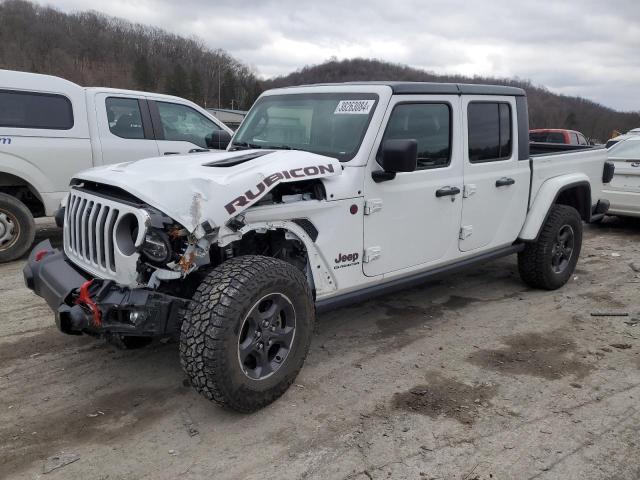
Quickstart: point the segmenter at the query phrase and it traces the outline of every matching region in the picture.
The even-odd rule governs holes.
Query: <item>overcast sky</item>
[[[249,65],[263,78],[285,74],[304,66],[323,62],[333,56],[340,58],[362,57],[382,59],[440,73],[474,74],[528,79],[555,92],[586,97],[619,110],[640,110],[640,0],[568,0],[564,1],[500,0],[473,1],[455,0],[362,0],[358,2],[346,0],[318,0],[311,2],[300,0],[178,0],[38,0],[43,4],[53,5],[64,11],[95,10],[132,21],[158,26],[175,33],[187,36],[196,35],[212,48],[222,48]]]

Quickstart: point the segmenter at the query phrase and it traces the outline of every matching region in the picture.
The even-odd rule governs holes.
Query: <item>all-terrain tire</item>
[[[201,283],[187,308],[181,328],[180,345],[181,363],[194,388],[207,398],[221,405],[243,413],[255,411],[275,401],[289,388],[302,367],[310,345],[315,317],[315,311],[311,291],[304,273],[294,266],[281,260],[260,256],[248,255],[231,259],[211,270]],[[286,298],[288,313],[287,325],[294,325],[293,335],[284,360],[275,367],[273,372],[264,378],[250,377],[246,365],[242,364],[240,343],[246,333],[246,325],[256,316],[264,298]],[[243,346],[249,340],[242,340]]]
[[[14,197],[0,192],[0,263],[8,262],[19,258],[25,254],[34,241],[35,235],[35,223],[32,214],[25,204]]]
[[[582,241],[582,220],[577,210],[572,207],[564,205],[553,205],[536,242],[526,244],[525,249],[518,254],[518,264],[520,276],[525,283],[532,287],[549,290],[554,290],[561,287],[567,282],[573,273],[579,257]],[[559,237],[563,237],[567,235],[572,236],[571,254],[569,258],[564,258],[562,263],[558,263],[559,251],[565,252],[567,247],[560,247],[561,241]]]

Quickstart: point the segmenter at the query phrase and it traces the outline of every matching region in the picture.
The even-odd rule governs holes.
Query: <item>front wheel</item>
[[[559,288],[565,284],[573,273],[579,257],[582,241],[582,221],[578,212],[572,207],[564,205],[553,205],[536,242],[526,244],[525,249],[518,254],[519,273],[524,282],[533,287],[549,290],[553,290]]]
[[[295,266],[277,259],[251,255],[231,259],[212,270],[202,281],[187,309],[181,329],[180,346],[181,363],[194,388],[210,400],[240,412],[249,412],[257,410],[276,400],[288,389],[302,367],[310,345],[315,314],[311,292],[305,275]]]
[[[20,257],[26,252],[33,242],[35,235],[35,225],[33,217],[31,213],[24,203],[13,197],[4,193],[0,193],[0,263],[11,261]]]

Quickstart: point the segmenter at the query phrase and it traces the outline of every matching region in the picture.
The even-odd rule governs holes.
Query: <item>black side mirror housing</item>
[[[208,148],[213,149],[221,150],[225,150],[230,142],[232,137],[227,131],[223,130],[214,130],[212,133],[206,136],[206,143]]]
[[[376,171],[372,172],[372,178],[377,183],[395,178],[397,172],[411,172],[416,170],[417,166],[417,141],[413,139],[391,139],[385,141],[382,146],[380,157],[380,163],[383,168],[383,171]]]

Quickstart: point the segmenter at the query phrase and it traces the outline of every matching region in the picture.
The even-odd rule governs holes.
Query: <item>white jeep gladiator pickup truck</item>
[[[26,285],[44,298],[55,312],[57,326],[65,333],[101,335],[128,347],[141,346],[156,336],[179,336],[181,363],[195,389],[215,402],[246,413],[265,406],[283,394],[301,369],[310,343],[316,311],[361,301],[376,295],[407,288],[438,275],[517,252],[521,277],[529,286],[553,290],[567,282],[579,258],[583,224],[604,215],[608,204],[592,196],[613,174],[604,149],[591,148],[531,157],[525,91],[509,87],[451,84],[379,82],[306,86],[267,91],[257,100],[226,152],[148,159],[92,169],[74,177],[64,213],[64,251],[54,250],[46,240],[35,247],[24,270]]]
[[[16,259],[23,255],[32,244],[35,234],[34,217],[52,216],[68,189],[70,179],[77,173],[90,167],[169,154],[187,153],[193,149],[225,148],[233,132],[209,113],[195,104],[182,98],[152,93],[106,88],[86,88],[58,77],[0,69],[0,263]]]

